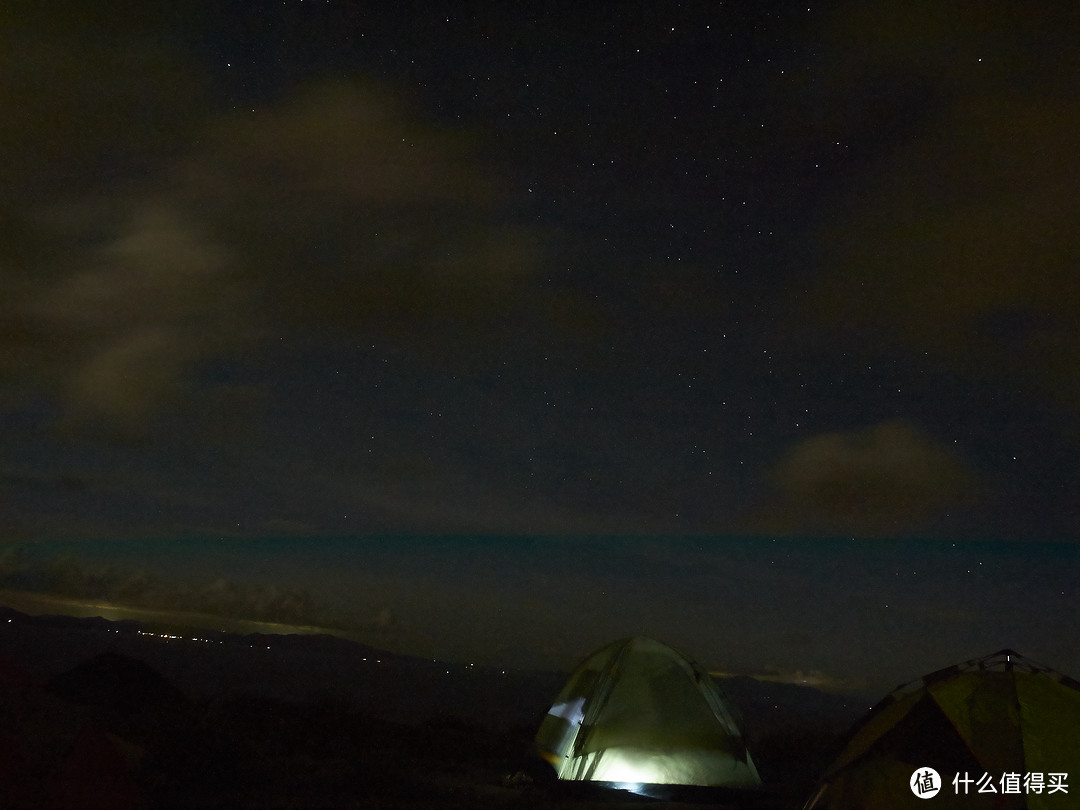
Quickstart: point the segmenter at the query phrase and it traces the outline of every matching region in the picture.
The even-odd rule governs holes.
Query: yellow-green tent
[[[1080,804],[1080,683],[1007,649],[988,656],[944,669],[901,687],[875,706],[854,729],[807,802],[805,810],[854,810],[858,808],[957,808],[1059,810]],[[925,799],[927,767],[938,773],[937,794]]]
[[[733,712],[706,671],[668,646],[648,638],[638,637],[615,641],[589,656],[574,672],[542,723],[535,740],[541,755],[553,765],[560,779],[614,783],[632,789],[641,785],[689,785],[740,788],[760,787],[760,780]]]

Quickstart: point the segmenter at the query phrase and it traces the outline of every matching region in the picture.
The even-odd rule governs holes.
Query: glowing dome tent
[[[1080,683],[1006,649],[991,655],[938,671],[900,687],[873,708],[849,735],[838,756],[826,770],[804,810],[871,808],[969,808],[1061,808],[1074,802],[1077,786],[1067,784],[1080,773]],[[916,770],[932,768],[940,775],[939,793],[928,802],[910,787]],[[1051,791],[1052,774],[1066,774],[1067,792]],[[1027,774],[1036,774],[1044,786],[1040,793],[1024,788]],[[979,791],[983,775],[988,775],[994,795]],[[1006,774],[1017,774],[1015,779],[1002,782]],[[953,782],[956,775],[973,783]]]
[[[632,784],[719,786],[731,788],[756,788],[762,785],[738,724],[713,679],[702,668],[667,646],[646,637],[619,640],[590,655],[575,671],[542,722],[535,741],[540,752],[555,768],[560,779]]]

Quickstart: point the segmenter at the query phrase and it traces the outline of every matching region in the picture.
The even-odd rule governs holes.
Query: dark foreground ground
[[[840,730],[839,717],[781,711],[780,698],[758,693],[760,683],[733,683],[734,699],[752,718],[751,747],[767,788],[759,794],[741,795],[703,789],[657,798],[556,781],[548,765],[533,755],[532,736],[564,674],[464,669],[455,673],[446,663],[383,659],[367,670],[371,650],[315,641],[246,637],[187,644],[97,622],[37,619],[11,613],[0,617],[0,807],[98,806],[144,808],[436,808],[801,807]]]

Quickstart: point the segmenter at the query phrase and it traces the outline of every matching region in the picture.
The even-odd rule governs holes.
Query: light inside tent
[[[553,767],[561,780],[602,782],[641,794],[655,785],[723,786],[734,788],[758,788],[761,783],[752,761],[742,745],[741,734],[709,675],[666,646],[647,638],[623,639],[595,653],[575,672],[544,718],[536,737],[537,749]]]
[[[715,757],[711,752],[686,750],[671,753],[632,747],[607,748],[587,758],[583,764],[590,780],[619,783],[650,784],[708,784],[717,782],[712,777],[716,767]]]
[[[646,754],[630,749],[608,749],[603,754],[593,772],[592,779],[599,781],[625,783],[668,783],[668,769],[661,760],[669,758]]]
[[[584,711],[585,697],[578,697],[575,700],[557,703],[549,710],[548,714],[564,719],[571,724],[580,725],[584,717]]]

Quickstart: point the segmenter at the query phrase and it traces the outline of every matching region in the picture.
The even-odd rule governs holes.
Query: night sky
[[[86,601],[328,627],[407,653],[564,667],[617,636],[646,631],[724,672],[803,674],[826,683],[890,685],[1006,645],[1080,677],[1077,606],[1080,577],[1080,226],[1080,10],[1035,3],[399,3],[287,2],[19,4],[0,12],[0,533],[0,587]]]

